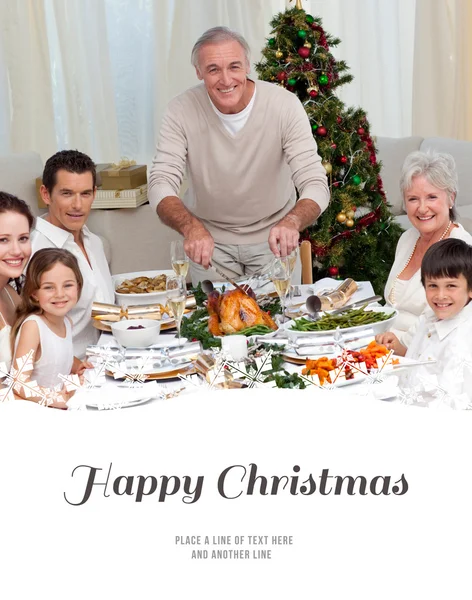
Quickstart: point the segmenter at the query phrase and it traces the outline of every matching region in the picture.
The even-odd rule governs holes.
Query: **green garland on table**
[[[191,341],[200,341],[204,349],[207,349],[213,347],[221,347],[221,340],[213,336],[208,329],[208,320],[209,316],[206,308],[198,308],[188,317],[183,317],[181,325],[181,336],[186,338]]]

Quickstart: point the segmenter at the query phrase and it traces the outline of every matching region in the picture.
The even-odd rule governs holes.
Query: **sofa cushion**
[[[468,141],[461,141],[447,138],[432,137],[424,139],[419,150],[426,152],[430,151],[443,152],[450,154],[455,158],[459,181],[459,191],[456,199],[456,203],[458,207],[471,204],[472,179],[472,142]]]
[[[0,156],[0,188],[1,190],[15,195],[28,203],[34,216],[41,214],[47,211],[38,208],[35,181],[36,177],[41,176],[43,169],[42,161],[38,153],[31,152]]]
[[[397,215],[404,214],[403,205],[403,199],[401,194],[399,185],[402,166],[407,155],[412,152],[419,150],[424,138],[417,136],[416,137],[396,138],[380,137],[376,138],[376,145],[378,149],[378,157],[383,163],[382,169],[380,174],[382,178],[387,199],[392,207],[392,214]]]

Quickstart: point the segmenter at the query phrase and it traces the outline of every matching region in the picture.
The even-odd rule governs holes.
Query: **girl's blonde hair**
[[[29,315],[35,314],[39,315],[43,312],[37,300],[33,299],[33,294],[37,292],[40,288],[42,275],[52,269],[56,264],[60,263],[72,270],[77,281],[79,300],[83,286],[83,278],[77,260],[73,254],[67,250],[54,248],[46,248],[38,251],[33,255],[28,265],[26,272],[26,276],[21,295],[21,299],[16,311],[16,320],[11,331],[11,336],[12,352],[14,349],[15,339],[22,324]]]

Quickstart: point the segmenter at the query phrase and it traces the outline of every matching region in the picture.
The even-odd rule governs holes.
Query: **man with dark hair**
[[[98,236],[90,232],[86,224],[96,193],[96,172],[94,163],[88,156],[76,150],[63,150],[49,158],[44,168],[42,185],[40,191],[43,201],[48,205],[49,213],[43,218],[38,218],[31,237],[33,253],[42,248],[63,248],[69,250],[77,259],[83,276],[84,284],[80,300],[69,315],[73,323],[74,354],[79,357],[84,357],[87,345],[97,343],[99,333],[91,324],[91,306],[94,301],[109,303],[114,302],[114,292],[111,277],[102,242]]]

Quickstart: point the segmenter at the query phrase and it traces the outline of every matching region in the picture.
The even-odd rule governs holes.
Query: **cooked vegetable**
[[[317,321],[312,321],[304,317],[294,321],[291,330],[298,331],[323,331],[334,330],[339,327],[341,329],[350,327],[354,327],[376,323],[389,319],[392,315],[387,313],[364,310],[365,306],[359,309],[348,309],[343,314],[333,315],[326,314]]]

